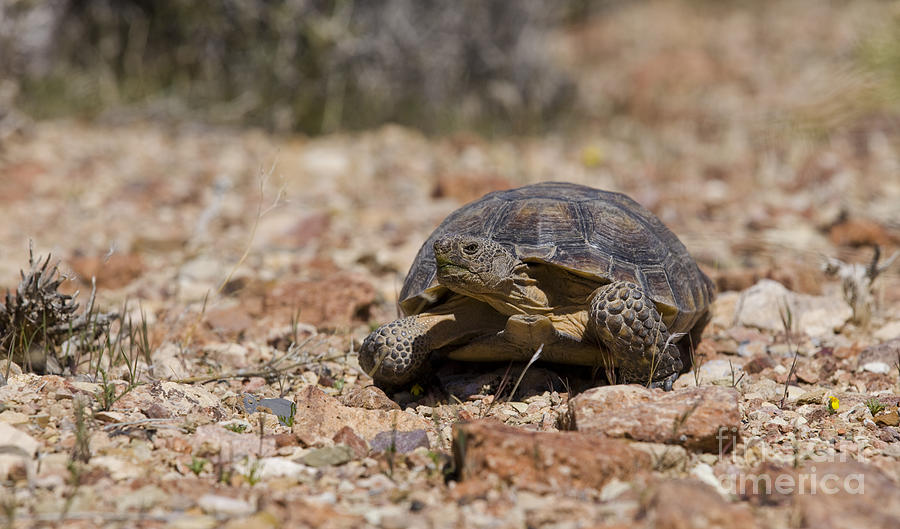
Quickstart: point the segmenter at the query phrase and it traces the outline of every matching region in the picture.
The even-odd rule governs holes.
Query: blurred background
[[[730,122],[742,117],[823,134],[888,102],[895,103],[900,74],[900,27],[897,2],[734,1],[626,2],[611,0],[538,1],[466,0],[455,2],[403,0],[263,0],[199,3],[186,0],[6,0],[0,4],[0,70],[3,107],[15,106],[35,118],[70,116],[113,118],[124,114],[165,119],[188,117],[206,122],[310,134],[371,127],[390,122],[439,133],[463,129],[520,134],[626,116],[651,123],[691,120],[710,138],[725,133]]]

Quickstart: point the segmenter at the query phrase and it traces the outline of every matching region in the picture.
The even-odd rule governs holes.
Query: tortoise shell
[[[598,286],[617,280],[634,281],[655,302],[671,332],[686,332],[707,309],[714,296],[714,287],[689,254],[681,241],[651,212],[624,194],[568,183],[541,183],[515,189],[493,192],[453,212],[439,225],[420,249],[409,271],[400,294],[400,306],[406,315],[418,314],[440,302],[449,291],[437,283],[433,244],[436,239],[447,234],[456,233],[489,238],[513,251],[522,261],[550,264],[584,277],[596,279]]]

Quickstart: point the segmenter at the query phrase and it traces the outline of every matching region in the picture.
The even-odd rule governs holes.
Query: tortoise
[[[359,350],[359,362],[381,388],[400,388],[428,375],[434,360],[444,358],[466,361],[530,360],[539,348],[541,361],[605,368],[609,382],[638,383],[670,390],[675,377],[690,367],[690,347],[697,342],[710,317],[709,306],[715,295],[714,285],[692,259],[682,242],[651,212],[624,194],[568,183],[542,183],[490,193],[448,215],[421,247],[408,273],[398,299],[404,317],[381,326],[368,335]]]

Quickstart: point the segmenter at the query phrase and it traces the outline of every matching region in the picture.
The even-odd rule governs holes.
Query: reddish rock
[[[368,320],[369,307],[375,302],[375,290],[371,283],[361,277],[340,272],[325,275],[317,280],[285,282],[276,284],[260,299],[255,300],[257,305],[253,310],[259,310],[261,314],[282,313],[286,322],[299,311],[300,321],[317,326],[336,327],[346,326],[353,322],[363,322]]]
[[[896,426],[900,425],[900,414],[898,414],[898,409],[894,408],[896,409],[890,410],[886,410],[874,416],[873,420],[875,424],[887,426]]]
[[[885,246],[890,244],[894,239],[884,226],[872,220],[857,218],[848,218],[832,226],[829,232],[829,238],[834,245],[841,246],[870,246],[874,245]]]
[[[518,429],[489,420],[480,420],[470,423],[459,423],[454,426],[453,455],[459,479],[464,482],[472,480],[485,481],[496,479],[518,487],[536,490],[568,490],[574,488],[600,488],[613,478],[628,480],[639,472],[652,469],[651,454],[632,447],[628,441],[600,438],[578,432],[541,432]]]
[[[758,527],[747,505],[729,503],[711,486],[693,479],[676,479],[661,482],[651,490],[648,502],[644,507],[638,520],[647,521],[648,525],[658,529],[726,528],[752,529]]]
[[[285,446],[300,446],[300,441],[295,434],[284,432],[286,433],[280,433],[273,436],[277,449]]]
[[[272,436],[266,436],[261,439],[259,435],[248,433],[236,433],[214,424],[199,426],[191,438],[193,449],[193,454],[203,458],[218,455],[227,458],[238,459],[244,456],[264,457],[273,455],[276,449],[276,439]]]
[[[840,462],[811,462],[801,468],[779,467],[769,464],[758,467],[738,481],[738,488],[732,491],[756,504],[767,505],[790,505],[796,515],[797,527],[816,529],[859,527],[900,527],[900,490],[879,468],[855,461]]]
[[[369,410],[345,406],[333,397],[329,396],[316,386],[310,385],[300,390],[296,398],[297,409],[294,419],[294,431],[303,431],[306,435],[332,439],[344,427],[349,426],[360,436],[366,439],[371,439],[381,432],[393,430],[404,432],[422,429],[433,429],[434,425],[412,414],[399,410]]]
[[[237,337],[241,335],[254,324],[254,321],[244,306],[238,305],[224,308],[211,308],[206,311],[204,320],[209,329],[217,335],[227,337]]]
[[[659,389],[649,389],[636,385],[618,385],[594,388],[579,395],[569,402],[568,424],[572,429],[612,437],[659,443],[678,444],[690,449],[710,452],[731,450],[739,437],[741,416],[738,405],[739,395],[734,389],[717,386],[700,386],[665,392]]]
[[[79,277],[80,282],[90,286],[92,277],[96,277],[98,287],[109,289],[116,289],[126,286],[143,274],[145,269],[143,259],[137,254],[114,254],[110,256],[81,256],[70,259],[69,264]]]
[[[338,400],[346,406],[374,410],[399,410],[400,406],[386,395],[381,389],[374,386],[367,386],[363,387],[355,386],[350,386],[345,393],[339,396]]]
[[[761,372],[766,369],[775,367],[775,363],[771,356],[763,355],[759,355],[752,359],[743,366],[743,370],[749,374],[756,374]]]
[[[333,440],[336,444],[342,444],[351,448],[357,458],[362,458],[369,454],[369,446],[367,442],[356,434],[354,430],[349,426],[344,426],[334,435]]]

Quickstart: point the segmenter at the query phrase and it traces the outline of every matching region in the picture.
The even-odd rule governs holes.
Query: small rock
[[[573,429],[605,436],[660,443],[679,444],[690,450],[715,451],[729,451],[739,439],[741,415],[738,405],[738,393],[734,389],[717,386],[702,386],[664,392],[660,390],[652,390],[636,385],[618,385],[594,388],[579,395],[570,401],[568,414],[569,424]]]
[[[763,279],[742,293],[737,309],[736,320],[738,324],[771,331],[784,331],[781,312],[786,308],[790,310],[795,328],[810,336],[816,336],[833,334],[834,329],[843,325],[852,316],[852,310],[842,299],[793,293],[775,280]]]
[[[750,374],[756,374],[761,372],[765,369],[774,367],[775,361],[769,355],[759,355],[754,357],[743,366],[744,371]]]
[[[191,374],[183,358],[183,353],[180,347],[172,343],[166,343],[151,353],[152,366],[151,369],[153,377],[165,380],[174,379],[183,379],[189,377]]]
[[[342,444],[351,448],[357,458],[362,458],[368,455],[369,451],[369,446],[367,442],[356,434],[351,427],[345,426],[337,432],[333,438],[334,444]]]
[[[241,335],[254,325],[254,320],[245,305],[240,304],[235,306],[210,308],[206,312],[203,320],[207,327],[217,335],[229,338],[235,338]]]
[[[366,386],[364,387],[350,386],[344,394],[339,396],[338,399],[343,405],[350,407],[362,408],[372,410],[389,410],[400,409],[399,405],[388,397],[381,389],[374,386]]]
[[[727,498],[730,492],[723,486],[721,481],[715,476],[712,466],[706,463],[698,463],[695,467],[690,470],[690,475],[695,478],[716,490],[723,498]]]
[[[873,333],[873,337],[881,341],[887,342],[890,341],[896,341],[895,347],[900,350],[900,321],[893,321],[888,323]]]
[[[92,277],[96,277],[96,285],[105,290],[120,288],[127,285],[144,273],[144,265],[140,254],[127,254],[113,253],[112,255],[94,256],[74,256],[68,262],[83,284],[90,286]]]
[[[793,498],[798,520],[802,520],[802,527],[821,529],[841,529],[851,527],[900,527],[900,489],[880,470],[873,466],[853,461],[828,463],[816,463],[814,467],[801,467],[799,478],[806,476],[807,490],[794,489]],[[809,491],[812,483],[817,483],[817,491]]]
[[[119,423],[126,422],[127,418],[124,413],[109,411],[100,411],[93,414],[94,418],[101,422],[108,423]]]
[[[230,517],[243,516],[247,516],[253,513],[257,509],[247,501],[219,495],[207,494],[198,499],[197,504],[204,512],[211,514]]]
[[[24,470],[23,474],[31,478],[32,460],[36,453],[39,446],[39,442],[26,433],[6,423],[0,422],[0,446],[6,447],[5,453],[0,454],[0,479],[6,480],[10,475],[19,473],[18,471]]]
[[[169,495],[161,489],[155,485],[146,485],[136,490],[130,491],[116,498],[116,504],[117,508],[123,511],[132,510],[139,510],[144,511],[158,505],[162,504],[168,500]]]
[[[469,423],[456,423],[453,428],[453,455],[461,481],[497,479],[525,489],[549,490],[589,488],[600,489],[613,479],[626,481],[638,473],[652,469],[652,459],[648,453],[634,448],[625,440],[600,438],[579,432],[542,432],[522,430],[489,420],[480,420]]]
[[[185,515],[171,521],[166,527],[168,529],[213,529],[219,526],[220,522],[215,517],[207,515]]]
[[[900,425],[900,416],[897,409],[894,409],[889,411],[884,411],[874,416],[873,419],[874,422],[879,425],[890,426],[896,426]]]
[[[900,338],[890,340],[868,347],[859,352],[857,363],[858,369],[863,369],[868,364],[881,364],[886,366],[894,366],[900,358]],[[877,369],[884,369],[881,365],[874,368]]]
[[[891,367],[887,364],[883,362],[877,361],[872,361],[861,365],[860,370],[878,374],[887,374],[891,372]]]
[[[381,432],[396,428],[399,431],[408,431],[432,428],[432,424],[417,416],[402,410],[370,410],[345,406],[335,398],[327,395],[314,384],[302,388],[296,396],[297,410],[294,421],[294,429],[310,437],[319,437],[330,441],[344,426],[349,426],[362,438],[371,438]]]
[[[805,392],[798,397],[796,401],[797,405],[814,404],[822,404],[826,395],[826,390],[823,388],[818,388],[811,389]]]
[[[263,511],[248,517],[231,519],[221,529],[271,529],[280,527],[281,523],[273,514]]]
[[[231,415],[225,409],[217,397],[201,385],[184,384],[168,381],[159,381],[151,384],[138,386],[123,396],[116,404],[117,409],[130,409],[134,408],[142,410],[149,409],[155,405],[164,409],[155,411],[160,414],[166,414],[170,417],[179,417],[194,413],[204,414],[217,422]]]
[[[644,509],[647,513],[648,526],[666,529],[675,529],[685,527],[754,528],[759,527],[747,505],[729,503],[711,486],[695,479],[675,479],[665,481],[659,484],[652,490],[648,505]]]
[[[10,410],[5,410],[2,412],[0,412],[0,422],[5,423],[11,425],[21,424],[25,424],[29,422],[29,417],[22,413],[16,411]]]
[[[335,466],[345,464],[353,459],[354,453],[352,449],[345,445],[335,445],[333,446],[313,449],[302,457],[300,460],[303,464],[314,467]]]
[[[695,379],[698,375],[701,384],[711,384],[719,382],[731,384],[732,378],[736,381],[741,377],[742,371],[741,365],[743,360],[714,359],[701,364],[697,374],[692,370],[680,376],[676,381],[674,385],[676,389],[689,387],[697,385]]]
[[[310,475],[315,472],[307,466],[282,457],[266,457],[246,462],[244,466],[238,469],[245,475],[251,471],[251,466],[255,466],[255,471],[258,477],[263,480],[282,477],[285,478],[296,479]]]
[[[218,454],[224,450],[227,455],[234,458],[249,456],[260,457],[274,452],[276,448],[275,440],[271,437],[264,437],[261,443],[258,435],[236,433],[214,424],[200,425],[190,439],[194,453],[201,457]]]
[[[91,466],[102,468],[106,470],[114,481],[119,481],[137,478],[144,473],[144,469],[138,464],[113,456],[95,456],[90,459]]]
[[[420,429],[408,432],[385,431],[378,434],[373,438],[369,442],[372,452],[385,452],[393,448],[394,452],[404,454],[411,452],[419,447],[430,448],[430,444],[425,430]]]
[[[280,433],[273,436],[275,441],[276,447],[281,448],[287,446],[299,446],[300,442],[298,438],[295,434],[286,432],[284,433]]]

